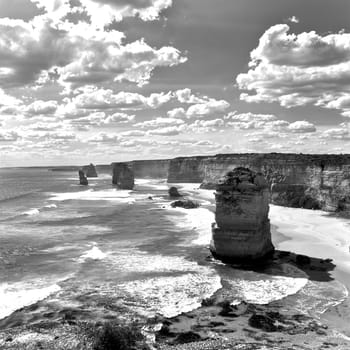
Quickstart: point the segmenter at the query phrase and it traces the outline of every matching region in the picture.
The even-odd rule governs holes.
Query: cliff
[[[174,183],[179,182],[193,182],[202,183],[202,188],[214,188],[217,181],[231,169],[238,167],[247,167],[257,172],[261,172],[266,178],[271,189],[271,203],[285,206],[321,209],[327,211],[350,211],[350,155],[315,155],[271,153],[269,154],[223,154],[205,157],[183,157],[172,159],[169,166],[168,182]]]
[[[168,173],[170,160],[168,159],[163,159],[159,160],[136,160],[128,162],[125,162],[133,172],[136,178],[160,178],[165,179],[168,177]]]
[[[225,177],[216,185],[216,191],[215,195],[216,203],[215,222],[212,228],[212,239],[210,247],[213,256],[225,262],[246,263],[251,263],[267,256],[275,250],[271,242],[270,223],[268,218],[269,206],[269,195],[268,184],[262,175],[254,172],[246,168],[239,167],[227,173]]]

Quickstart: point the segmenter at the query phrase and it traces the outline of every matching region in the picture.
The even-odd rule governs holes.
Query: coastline
[[[302,347],[306,349],[323,349],[329,346],[335,349],[350,349],[350,340],[347,327],[344,323],[344,316],[348,314],[350,303],[348,292],[345,298],[336,305],[331,305],[320,315],[306,315],[298,310],[292,311],[296,295],[287,296],[278,301],[262,305],[253,304],[244,302],[237,305],[232,319],[220,315],[223,310],[223,306],[230,302],[224,290],[228,287],[223,282],[223,288],[217,291],[209,300],[203,302],[200,308],[173,318],[163,320],[163,328],[157,334],[162,343],[160,349],[218,349],[229,345],[232,349],[239,348],[245,344],[245,349],[275,348],[273,344],[279,344],[278,349],[291,349]],[[326,216],[325,220],[329,220],[326,213],[300,209],[295,217],[295,208],[289,209],[293,216],[287,224],[280,225],[286,218],[280,213],[287,208],[271,206],[272,237],[277,254],[273,257],[277,266],[287,262],[305,271],[309,279],[317,281],[320,285],[330,283],[334,280],[342,283],[349,290],[350,275],[332,263],[330,259],[336,260],[334,254],[325,254],[326,249],[320,251],[311,244],[307,245],[307,251],[303,243],[307,240],[320,240],[317,228],[318,224],[317,220],[318,216]],[[294,327],[272,332],[250,326],[249,316],[257,313],[264,315],[276,314],[278,321],[289,323],[293,319],[303,320]],[[210,204],[205,205],[206,209],[215,211],[214,200],[208,193],[209,191],[196,188],[195,184],[178,185],[184,191],[191,191],[192,199],[198,198],[208,200]],[[309,256],[311,260],[310,266],[298,265],[298,254]],[[307,223],[310,215],[316,220],[313,226],[308,227],[309,231],[305,234],[303,230],[305,223],[301,219],[306,217]],[[332,241],[326,236],[322,236],[324,245],[332,247]],[[195,340],[186,345],[177,340],[182,335],[184,342]],[[198,263],[209,264],[211,259],[207,259]],[[203,232],[203,237],[196,240],[202,242],[206,236]],[[338,233],[336,238],[340,240],[342,236]],[[287,255],[289,250],[296,254]],[[346,229],[341,234],[346,235]],[[300,234],[293,234],[298,230]]]
[[[331,256],[320,255],[314,245],[308,244],[309,251],[307,255],[311,257],[311,264],[298,263],[298,255],[285,253],[289,250],[299,254],[305,254],[303,242],[317,240],[317,224],[307,226],[301,218],[312,216],[312,220],[326,213],[303,210],[298,210],[272,206],[272,236],[276,249],[276,253],[269,266],[263,266],[254,270],[227,266],[214,261],[208,249],[215,207],[214,202],[213,191],[200,189],[197,184],[175,184],[186,197],[202,203],[199,209],[171,209],[170,204],[171,200],[165,196],[157,205],[168,216],[173,216],[172,222],[177,226],[176,239],[171,243],[180,246],[187,259],[201,266],[214,269],[221,278],[221,284],[213,295],[205,297],[195,308],[172,317],[159,316],[149,319],[147,328],[151,330],[158,325],[163,326],[154,333],[158,341],[152,344],[160,349],[206,349],[217,350],[225,348],[236,349],[326,349],[328,345],[334,349],[350,349],[350,339],[342,338],[341,333],[345,334],[344,321],[349,319],[349,297],[337,306],[332,306],[319,317],[312,317],[301,312],[301,307],[295,308],[298,292],[308,279],[317,285],[333,283],[333,279],[341,281],[349,289],[349,274],[328,260]],[[65,349],[64,340],[76,344],[86,341],[79,332],[85,327],[83,323],[68,317],[61,323],[42,322],[36,326],[11,328],[0,332],[0,345],[5,349],[34,349],[37,342],[41,343],[44,349]],[[229,282],[235,276],[251,279],[252,285],[262,290],[260,295],[244,295],[246,285],[231,285]],[[268,294],[270,286],[277,296],[265,302],[257,300]],[[243,293],[239,302],[234,302],[233,295],[239,290]],[[329,242],[328,236],[324,234],[324,246],[331,245],[333,241]],[[271,320],[282,328],[270,330]],[[263,317],[258,323],[254,324],[254,314]],[[345,242],[341,247],[336,246],[335,253],[340,249],[344,250]],[[284,283],[285,289],[273,289]],[[306,234],[302,231],[302,226],[309,230]],[[13,338],[23,342],[6,341]],[[341,242],[341,236],[338,232],[337,239]],[[86,343],[85,349],[90,349],[90,345]],[[278,293],[285,296],[279,299]],[[248,292],[253,288],[248,286]]]

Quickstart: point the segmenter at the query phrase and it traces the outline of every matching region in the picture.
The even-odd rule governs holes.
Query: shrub
[[[144,338],[139,328],[135,325],[121,325],[115,322],[108,322],[100,326],[95,328],[94,336],[93,349],[96,350],[130,350],[143,349],[145,350],[150,348],[145,344]]]

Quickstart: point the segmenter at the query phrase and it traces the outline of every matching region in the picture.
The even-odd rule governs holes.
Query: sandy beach
[[[166,319],[158,335],[160,343],[164,342],[164,348],[189,349],[217,349],[221,348],[244,349],[349,349],[350,343],[349,310],[350,306],[348,289],[350,285],[349,220],[337,217],[321,211],[289,208],[270,205],[270,214],[272,239],[276,249],[270,272],[278,278],[284,273],[277,269],[282,266],[294,266],[306,276],[305,286],[301,289],[303,280],[292,270],[293,283],[301,283],[301,287],[295,286],[295,292],[279,300],[265,303],[244,302],[233,306],[230,291],[231,286],[222,278],[223,288],[196,310],[181,315],[173,319]],[[183,191],[188,191],[192,199],[200,199],[208,211],[196,209],[197,215],[193,212],[187,218],[201,234],[192,244],[209,244],[211,233],[208,223],[214,219],[214,198],[212,190],[202,190],[195,184],[180,185]],[[252,325],[252,317],[257,314],[273,320],[282,325],[279,329],[271,330],[262,325]],[[180,345],[177,339],[182,337],[187,338],[183,342],[192,341],[187,345]],[[257,288],[264,288],[260,283]],[[263,273],[269,273],[267,268]],[[229,300],[232,306],[227,306]]]

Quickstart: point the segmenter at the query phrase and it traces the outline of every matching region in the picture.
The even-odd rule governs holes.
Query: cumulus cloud
[[[120,140],[120,136],[119,135],[114,133],[109,133],[101,132],[87,139],[87,142],[96,143],[116,143]]]
[[[152,135],[167,136],[172,136],[179,135],[183,128],[182,126],[171,126],[167,127],[160,128],[156,129],[153,129],[148,131],[148,135]]]
[[[113,21],[120,21],[126,17],[138,17],[145,21],[150,21],[158,19],[161,12],[172,5],[172,0],[80,0],[81,3],[90,17],[93,25],[100,27],[103,27]]]
[[[57,101],[51,100],[47,101],[37,100],[30,104],[25,107],[24,106],[24,111],[27,115],[31,116],[42,115],[50,115],[55,113],[57,109],[58,105]]]
[[[175,126],[179,125],[184,124],[184,121],[180,119],[172,118],[165,118],[157,117],[157,118],[150,120],[138,123],[133,126],[143,128],[149,129],[150,128],[155,128],[171,126]]]
[[[19,135],[17,132],[13,131],[7,131],[5,132],[0,132],[0,142],[12,142],[18,140],[20,136]]]
[[[177,107],[173,109],[168,111],[167,114],[169,118],[189,118],[187,119],[193,118],[200,117],[198,118],[209,116],[213,116],[224,113],[230,106],[228,102],[224,100],[218,100],[211,98],[206,98],[208,99],[201,98],[201,102],[193,104],[186,110],[182,107]],[[196,98],[191,100],[193,102],[189,102],[189,100],[180,98],[179,101],[183,103],[192,103],[195,101],[198,101],[196,96]],[[179,90],[175,93],[178,94]]]
[[[316,129],[315,125],[309,122],[305,121],[295,121],[297,122],[290,123],[288,126],[288,130],[289,130],[294,133],[306,133],[315,132],[316,130]]]
[[[292,23],[299,23],[299,19],[295,16],[292,16],[288,18],[288,21]]]
[[[14,19],[0,18],[0,81],[3,87],[20,86],[27,84],[42,84],[50,80],[55,79],[68,88],[90,84],[126,80],[141,85],[147,83],[155,67],[176,65],[186,61],[177,49],[169,46],[165,46],[158,49],[150,46],[143,40],[123,44],[124,34],[115,30],[104,31],[95,29],[85,22],[74,24],[66,21],[57,23],[47,16],[38,16],[29,22]]]
[[[247,73],[239,74],[236,79],[239,89],[250,91],[241,94],[241,99],[250,102],[278,102],[281,106],[290,107],[311,104],[327,108],[338,108],[342,109],[341,104],[345,103],[346,97],[350,91],[350,34],[342,32],[321,36],[313,31],[296,34],[289,34],[290,27],[285,24],[278,24],[268,29],[259,40],[259,45],[251,53],[250,69]]]
[[[223,100],[221,100],[209,99],[209,100],[203,103],[196,104],[189,107],[185,115],[189,118],[202,116],[206,116],[218,113],[222,113],[230,107],[230,105],[227,101]]]
[[[311,133],[316,131],[315,125],[307,121],[298,121],[291,123],[284,120],[278,120],[275,115],[267,114],[255,114],[250,112],[246,113],[236,114],[236,112],[227,114],[224,118],[227,126],[231,126],[238,130],[259,129],[264,129],[265,133],[275,136],[276,132],[283,133]]]
[[[208,100],[207,99],[200,97],[197,96],[193,94],[191,89],[187,88],[183,89],[181,89],[176,91],[175,94],[177,98],[180,103],[197,104],[204,103]]]
[[[325,130],[321,133],[321,137],[325,139],[329,139],[346,140],[350,140],[349,126],[345,123],[341,123],[338,128],[332,128]]]

